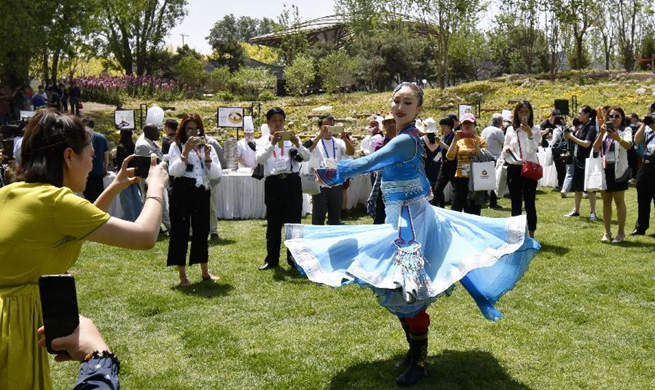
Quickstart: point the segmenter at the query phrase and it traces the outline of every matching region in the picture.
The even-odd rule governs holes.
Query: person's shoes
[[[645,235],[645,231],[643,231],[639,229],[635,229],[628,235],[633,236]]]
[[[567,198],[567,194],[568,193],[564,192],[559,193],[561,194],[561,198]]]
[[[605,233],[601,239],[601,242],[610,242],[612,239],[611,234]]]
[[[489,208],[492,209],[499,210],[503,209],[503,207],[497,204],[495,205],[489,205]]]
[[[210,274],[207,276],[202,276],[202,280],[205,281],[217,281],[221,278],[220,277],[215,275]]]
[[[280,266],[277,264],[269,264],[268,262],[264,262],[259,268],[260,271],[263,271],[274,268]]]
[[[624,241],[625,237],[624,235],[617,235],[612,241],[613,244],[622,243],[620,242]]]
[[[593,221],[597,221],[597,216],[595,212],[591,212],[590,215],[589,220]]]
[[[565,217],[576,217],[580,216],[579,212],[578,212],[574,210],[573,210],[567,214],[565,214]]]
[[[217,240],[219,240],[219,236],[218,233],[211,233],[210,238],[212,241]]]
[[[553,190],[554,191],[561,191],[561,187],[558,185],[554,187]]]
[[[635,178],[631,178],[629,181],[629,184],[635,185],[637,184],[637,180]]]

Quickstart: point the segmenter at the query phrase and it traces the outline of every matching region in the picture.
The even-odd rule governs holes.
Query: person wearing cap
[[[94,130],[94,122],[91,118],[85,117],[82,121],[85,125],[93,131],[93,139],[92,141],[94,150],[93,167],[87,178],[87,184],[84,190],[84,197],[88,200],[93,203],[104,190],[104,186],[103,179],[107,174],[109,159],[109,150],[105,135],[99,133]]]
[[[292,132],[285,131],[286,114],[280,107],[273,107],[267,111],[266,115],[268,127],[271,135],[266,143],[257,147],[257,163],[264,165],[266,217],[267,223],[266,237],[267,255],[259,270],[263,271],[279,266],[280,249],[282,236],[281,231],[285,223],[300,223],[302,215],[302,186],[299,174],[301,162],[310,160],[310,152],[305,146],[301,145],[299,137]],[[287,250],[287,262],[290,266],[295,267],[295,263],[290,253]]]
[[[366,128],[369,134],[362,140],[361,147],[361,151],[363,155],[368,155],[375,151],[375,147],[377,142],[383,139],[380,128],[380,123],[375,117],[371,117]]]
[[[351,139],[342,126],[340,139],[333,136],[329,129],[330,126],[334,126],[335,120],[332,115],[324,115],[318,118],[319,131],[313,139],[305,142],[304,145],[318,159],[320,167],[327,167],[334,166],[343,159],[354,154],[354,149]],[[321,187],[320,193],[312,196],[312,225],[324,225],[327,213],[328,225],[339,225],[343,200],[343,185],[331,187]]]
[[[482,155],[481,148],[486,148],[486,140],[475,135],[476,117],[471,113],[466,113],[462,115],[460,126],[461,130],[455,131],[454,138],[447,151],[446,158],[451,161],[457,161],[457,165],[453,181],[454,196],[452,202],[451,209],[455,211],[463,211],[468,214],[481,215],[481,205],[469,199],[469,182],[474,155]]]
[[[440,145],[441,157],[441,168],[434,189],[434,197],[431,202],[431,204],[445,209],[445,196],[444,192],[447,185],[453,181],[457,167],[457,160],[448,160],[446,157],[446,153],[453,141],[455,133],[454,128],[454,120],[449,116],[445,116],[439,120],[442,135],[438,141]]]
[[[481,132],[480,136],[486,140],[488,149],[490,153],[496,161],[500,158],[505,138],[502,128],[502,124],[503,118],[501,114],[497,113],[492,115],[492,123]],[[501,209],[502,207],[498,205],[497,194],[492,190],[489,195],[489,208],[496,209]]]
[[[436,184],[441,167],[441,157],[443,153],[441,149],[440,141],[436,134],[436,122],[433,118],[429,118],[423,121],[423,125],[422,128],[417,127],[423,135],[421,138],[425,153],[423,157],[425,172],[434,195]]]
[[[538,163],[537,154],[541,139],[541,133],[539,127],[534,125],[534,115],[532,107],[529,101],[521,100],[516,105],[514,109],[512,126],[507,129],[503,151],[503,157],[508,164],[507,175],[507,180],[512,206],[512,216],[522,215],[523,203],[525,207],[529,234],[532,239],[537,226],[536,191],[538,181],[522,175],[522,165],[524,161]]]
[[[256,165],[256,144],[254,138],[254,128],[251,115],[244,117],[244,137],[237,142],[237,159],[239,168],[254,168]]]

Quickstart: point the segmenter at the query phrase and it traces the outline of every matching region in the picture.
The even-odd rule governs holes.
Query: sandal
[[[210,274],[206,277],[207,276],[202,276],[202,280],[205,281],[217,281],[221,278],[219,276],[215,276],[215,275]]]
[[[608,242],[612,241],[611,232],[610,234],[606,233],[605,233],[601,239],[601,242]]]
[[[188,279],[187,280],[186,278],[181,280],[178,286],[181,287],[189,287],[191,285]]]

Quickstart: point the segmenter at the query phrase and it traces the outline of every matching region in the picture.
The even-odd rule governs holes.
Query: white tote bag
[[[585,170],[584,191],[598,191],[606,189],[606,182],[605,175],[602,164],[602,159],[599,157],[588,157],[585,162]]]
[[[472,171],[471,175],[473,180],[473,189],[477,191],[496,190],[496,182],[495,161],[489,161],[485,162],[472,162]]]
[[[495,166],[496,174],[496,183],[495,192],[498,197],[503,197],[507,192],[507,167],[504,160],[501,157],[496,163],[496,168]]]

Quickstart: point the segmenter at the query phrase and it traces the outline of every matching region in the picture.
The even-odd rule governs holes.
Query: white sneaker
[[[592,221],[597,221],[597,216],[595,212],[591,212],[589,219]]]

